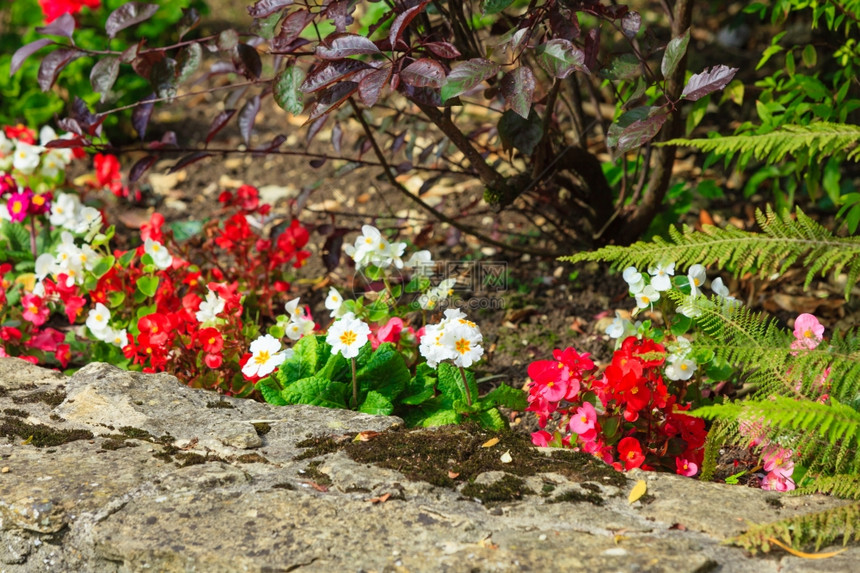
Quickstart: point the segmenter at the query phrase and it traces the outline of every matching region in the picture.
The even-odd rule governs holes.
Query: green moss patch
[[[235,409],[234,405],[224,400],[220,400],[216,401],[208,402],[206,405],[207,408],[230,409]]]
[[[26,418],[30,415],[27,411],[19,409],[13,408],[5,408],[2,412],[8,415],[22,418]]]
[[[106,450],[116,450],[124,448],[133,447],[139,446],[136,443],[124,440],[125,439],[111,437],[105,440],[101,445],[101,449]]]
[[[293,458],[294,461],[299,461],[316,457],[337,451],[344,447],[346,440],[338,441],[330,436],[319,436],[306,439],[296,443],[297,447],[307,449]]]
[[[397,428],[380,434],[365,442],[350,442],[344,445],[344,450],[355,462],[372,464],[399,471],[412,480],[423,481],[442,487],[453,488],[464,482],[472,482],[479,474],[490,471],[502,471],[508,474],[524,477],[543,472],[552,472],[560,474],[575,482],[594,481],[623,488],[627,481],[624,475],[588,454],[566,450],[556,450],[547,455],[534,449],[527,436],[510,431],[495,434],[472,425],[448,426],[433,429],[408,429]],[[501,456],[508,451],[512,459],[511,463],[502,463]],[[500,440],[491,447],[483,447],[492,437]]]
[[[321,486],[329,486],[333,483],[331,477],[317,468],[323,463],[320,461],[314,461],[309,463],[307,467],[301,472],[301,476],[311,480]]]
[[[521,500],[525,494],[533,495],[536,493],[526,486],[524,480],[518,477],[510,475],[506,475],[499,480],[490,484],[483,484],[469,483],[462,490],[462,494],[466,497],[479,499],[482,503],[490,505],[494,503]]]
[[[248,454],[244,454],[237,457],[236,461],[240,463],[259,463],[270,464],[271,462],[264,457],[259,454],[255,453],[250,453]]]
[[[95,437],[89,430],[60,430],[41,424],[28,424],[17,418],[10,418],[0,420],[0,436],[5,436],[11,440],[19,438],[37,447],[45,447],[56,446],[78,440],[89,440]]]
[[[255,423],[252,424],[258,436],[267,435],[271,430],[271,425],[263,422]]]
[[[571,503],[588,502],[598,506],[603,505],[604,501],[602,497],[596,493],[592,492],[586,493],[575,490],[569,490],[550,499],[548,503],[573,502]]]
[[[20,404],[42,402],[52,407],[58,407],[66,398],[66,393],[62,390],[38,392],[22,396],[13,397],[13,402]]]

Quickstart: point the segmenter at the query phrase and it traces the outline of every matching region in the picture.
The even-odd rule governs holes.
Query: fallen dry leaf
[[[358,433],[353,441],[366,442],[374,438],[379,435],[379,432],[373,431],[363,431]]]
[[[316,490],[322,492],[328,492],[328,487],[319,484],[315,482],[311,481],[312,482],[305,482],[309,485]]]
[[[380,503],[384,503],[390,498],[392,494],[391,493],[387,493],[378,497],[372,498],[368,500],[367,501],[374,504]]]
[[[448,472],[448,476],[450,479],[454,479],[458,477],[460,475],[459,472],[454,472],[449,470]]]
[[[499,443],[499,441],[500,441],[498,437],[496,437],[489,440],[483,444],[482,445],[483,448],[489,448]]]
[[[500,461],[503,463],[507,464],[512,462],[512,457],[509,451],[507,451],[501,456]]]
[[[643,496],[644,496],[647,490],[647,483],[643,480],[639,480],[635,485],[631,491],[628,499],[630,504],[631,504],[638,500]]]

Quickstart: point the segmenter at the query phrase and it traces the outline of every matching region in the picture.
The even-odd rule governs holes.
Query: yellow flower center
[[[815,335],[814,334],[811,329],[806,329],[803,334],[805,338],[811,338]]]
[[[103,320],[103,316],[100,314],[96,314],[95,316],[95,320],[100,322]]]
[[[15,201],[12,206],[12,210],[15,214],[19,213],[23,210],[23,206],[21,202],[19,201]]]
[[[348,330],[340,335],[340,341],[346,346],[350,346],[357,341],[357,335],[353,330]]]
[[[270,354],[267,350],[263,350],[256,356],[254,358],[255,363],[259,365],[265,364],[270,358]]]
[[[43,196],[39,195],[35,195],[31,200],[34,205],[40,206],[44,204],[45,203],[45,199]]]
[[[458,353],[464,354],[470,351],[471,347],[470,340],[464,338],[458,339],[455,344],[455,348]]]
[[[680,369],[684,371],[688,370],[688,366],[686,363],[682,363],[680,366]]]
[[[583,415],[580,418],[581,422],[583,423],[587,423],[587,416]]]
[[[35,304],[31,304],[28,308],[29,312],[33,314],[35,314],[37,313],[39,309],[38,308]]]
[[[650,298],[644,295],[641,298],[642,301],[646,304],[650,304]]]
[[[211,345],[215,344],[216,339],[214,338],[216,337],[210,337],[209,341],[208,339],[208,344]]]

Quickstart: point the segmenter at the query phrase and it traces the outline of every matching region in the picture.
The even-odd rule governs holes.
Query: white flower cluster
[[[208,288],[206,298],[201,303],[195,316],[198,321],[203,324],[215,324],[217,320],[217,315],[224,311],[226,301],[215,292]]]
[[[58,193],[52,203],[49,218],[50,223],[56,227],[61,227],[77,234],[88,234],[96,232],[101,227],[102,221],[101,213],[95,208],[83,205],[77,195],[62,193]]]
[[[442,281],[435,287],[431,288],[419,298],[418,302],[423,310],[432,310],[437,306],[439,302],[444,300],[453,294],[453,288],[456,284],[456,278],[450,278]]]
[[[669,355],[667,358],[667,365],[665,369],[666,376],[671,380],[689,380],[694,374],[697,368],[697,363],[692,357],[692,348],[689,340],[682,336],[678,336],[674,343],[668,344]]]
[[[428,366],[435,368],[439,362],[446,360],[452,360],[456,366],[466,368],[479,360],[483,354],[482,341],[482,334],[475,323],[466,319],[466,315],[458,309],[447,309],[443,320],[438,324],[426,326],[424,335],[421,340],[419,349],[422,356],[426,359]]]
[[[49,275],[55,279],[61,274],[67,275],[66,286],[70,287],[74,284],[83,284],[85,277],[84,271],[92,271],[102,258],[89,244],[76,245],[74,235],[64,230],[61,234],[61,241],[56,250],[56,254],[44,253],[38,257],[35,263],[35,275],[40,282]]]
[[[159,242],[147,237],[144,244],[144,250],[152,259],[155,266],[161,270],[166,270],[172,266],[173,259],[166,247]]]
[[[86,321],[86,325],[90,331],[97,339],[114,345],[120,348],[122,348],[128,345],[128,335],[125,329],[118,330],[111,327],[109,323],[111,318],[110,310],[101,303],[96,303],[96,307],[89,311]]]
[[[282,350],[280,342],[273,336],[267,334],[259,337],[252,342],[250,346],[251,356],[242,369],[242,373],[247,377],[263,377],[267,376],[271,373],[282,363],[293,355],[293,349]]]
[[[403,268],[404,264],[401,258],[406,248],[406,242],[391,243],[384,237],[378,229],[370,225],[362,225],[362,235],[356,238],[354,245],[345,245],[344,250],[354,261],[358,270],[371,266],[375,266],[379,268],[387,268],[391,266],[398,268]]]
[[[625,269],[622,276],[628,284],[630,293],[636,300],[638,310],[651,307],[653,303],[660,299],[660,292],[666,291],[672,288],[671,276],[675,275],[675,262],[664,264],[656,265],[649,268],[650,281],[646,283],[646,276],[632,266]],[[707,278],[705,266],[698,264],[694,264],[689,269],[686,277],[690,287],[690,296],[678,306],[677,311],[686,316],[694,318],[700,314],[691,301],[703,293],[703,288]],[[712,280],[711,287],[712,291],[722,298],[729,304],[739,304],[738,300],[730,295],[721,278]],[[615,332],[619,327],[613,322]]]
[[[616,311],[616,317],[612,323],[605,329],[605,333],[613,339],[623,339],[636,334],[639,328],[642,324],[640,320],[635,323],[623,317],[619,311]]]
[[[48,149],[44,145],[59,138],[66,139],[73,137],[73,133],[59,137],[53,129],[45,125],[40,131],[40,144],[36,145],[17,140],[9,139],[0,129],[0,171],[6,171],[13,169],[24,175],[33,175],[39,170],[38,174],[46,178],[56,178],[72,160],[73,155],[71,150],[58,148]]]
[[[285,327],[286,336],[292,340],[296,341],[304,336],[313,332],[314,326],[314,320],[305,317],[305,309],[299,306],[300,299],[298,297],[285,304],[285,309],[291,318]]]
[[[361,348],[367,343],[369,339],[370,329],[368,325],[359,319],[351,312],[347,312],[330,327],[325,341],[332,346],[332,354],[342,354],[344,358],[351,359],[357,357]]]
[[[332,287],[331,286],[324,304],[326,309],[330,311],[330,317],[335,318],[339,317],[346,313],[346,309],[344,306],[344,300],[336,288]]]

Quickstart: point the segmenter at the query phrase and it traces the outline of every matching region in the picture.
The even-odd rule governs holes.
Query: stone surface
[[[720,542],[742,531],[748,522],[762,522],[843,503],[826,497],[788,497],[753,489],[703,483],[676,476],[633,471],[624,488],[600,483],[582,485],[554,472],[523,478],[527,487],[536,492],[550,482],[555,492],[599,493],[603,503],[551,503],[539,495],[526,495],[522,500],[485,506],[458,491],[407,479],[401,472],[355,462],[343,450],[299,460],[293,458],[307,450],[296,444],[309,437],[387,431],[401,424],[399,419],[302,406],[277,407],[186,388],[170,376],[128,373],[104,364],[91,364],[70,378],[14,359],[0,359],[0,422],[9,438],[0,438],[0,572],[62,571],[91,572],[168,571],[228,572],[237,571],[670,571],[674,573],[716,571],[854,571],[860,551],[856,546],[830,560],[805,560],[780,552],[758,558]],[[638,478],[648,482],[648,499],[628,504],[627,495]],[[495,470],[477,476],[475,484],[493,484],[506,475]],[[54,446],[48,428],[76,439]]]

